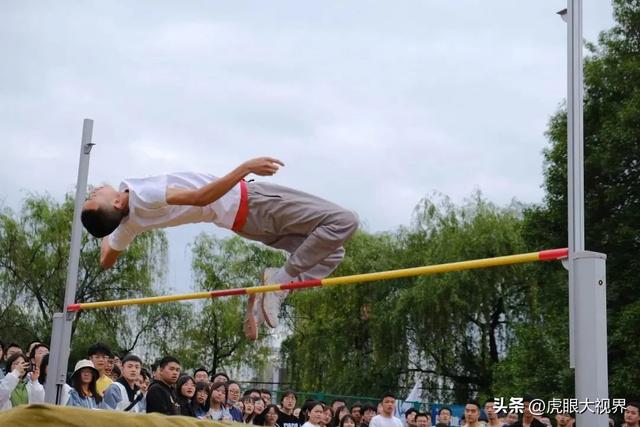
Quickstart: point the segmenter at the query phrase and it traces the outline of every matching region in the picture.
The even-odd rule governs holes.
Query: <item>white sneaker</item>
[[[266,325],[272,328],[276,328],[279,321],[278,317],[280,312],[280,308],[282,303],[288,294],[289,291],[279,291],[275,292],[270,292],[262,294],[263,296],[261,305],[263,318]],[[273,284],[272,279],[280,269],[277,268],[267,268],[263,275],[263,284]]]

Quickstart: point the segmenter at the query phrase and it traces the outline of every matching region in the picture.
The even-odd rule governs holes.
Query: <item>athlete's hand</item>
[[[275,174],[278,170],[280,166],[284,166],[283,162],[277,159],[269,157],[261,157],[252,159],[245,162],[244,165],[249,172],[261,176],[270,176]]]

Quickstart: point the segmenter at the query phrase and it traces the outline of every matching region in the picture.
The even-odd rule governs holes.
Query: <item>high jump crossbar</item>
[[[164,303],[176,301],[200,299],[213,299],[227,296],[244,295],[328,286],[349,285],[368,282],[434,274],[477,269],[541,261],[552,261],[567,258],[568,254],[568,248],[562,248],[512,255],[472,260],[411,268],[329,278],[293,282],[285,284],[275,284],[192,293],[95,302],[71,304],[67,306],[67,312],[75,312],[86,310],[136,305]]]

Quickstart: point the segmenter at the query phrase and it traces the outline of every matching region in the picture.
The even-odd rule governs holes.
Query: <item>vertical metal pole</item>
[[[568,154],[568,223],[569,265],[569,311],[570,333],[570,366],[575,368],[575,356],[576,346],[574,334],[575,324],[575,296],[576,290],[572,254],[585,250],[584,227],[584,213],[583,130],[583,58],[582,51],[583,47],[582,28],[582,0],[568,0],[567,16],[568,20],[568,97],[567,101],[568,111],[568,138],[567,142]]]
[[[80,155],[72,229],[64,304],[65,308],[75,302],[79,264],[82,229],[80,217],[83,204],[86,196],[90,153],[93,145],[92,141],[93,120],[84,118],[80,151]],[[58,397],[65,382],[69,355],[72,325],[75,313],[55,313],[53,321],[50,363],[48,369],[48,377],[52,380],[47,382],[45,396],[47,403],[58,403]]]
[[[567,96],[568,122],[568,195],[569,286],[570,348],[570,366],[575,369],[575,388],[576,398],[583,403],[591,402],[584,411],[577,413],[577,424],[582,427],[598,427],[608,425],[608,414],[597,414],[596,400],[608,399],[607,344],[606,291],[606,255],[585,251],[584,196],[584,145],[583,122],[583,75],[582,0],[568,0],[568,92]]]
[[[576,353],[575,386],[576,398],[581,402],[592,402],[585,411],[577,414],[577,425],[581,427],[599,427],[608,425],[608,414],[597,414],[595,400],[608,400],[607,326],[606,297],[606,255],[594,252],[584,251],[575,253],[573,261],[576,283],[575,302],[576,306],[575,329]],[[586,405],[582,403],[581,409]]]

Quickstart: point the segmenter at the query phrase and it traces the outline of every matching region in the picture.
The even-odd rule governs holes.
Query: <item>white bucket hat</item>
[[[93,370],[96,374],[96,376],[100,376],[98,371],[90,360],[86,359],[82,359],[77,362],[74,369],[72,376],[74,376],[81,370],[85,368],[89,368]]]

